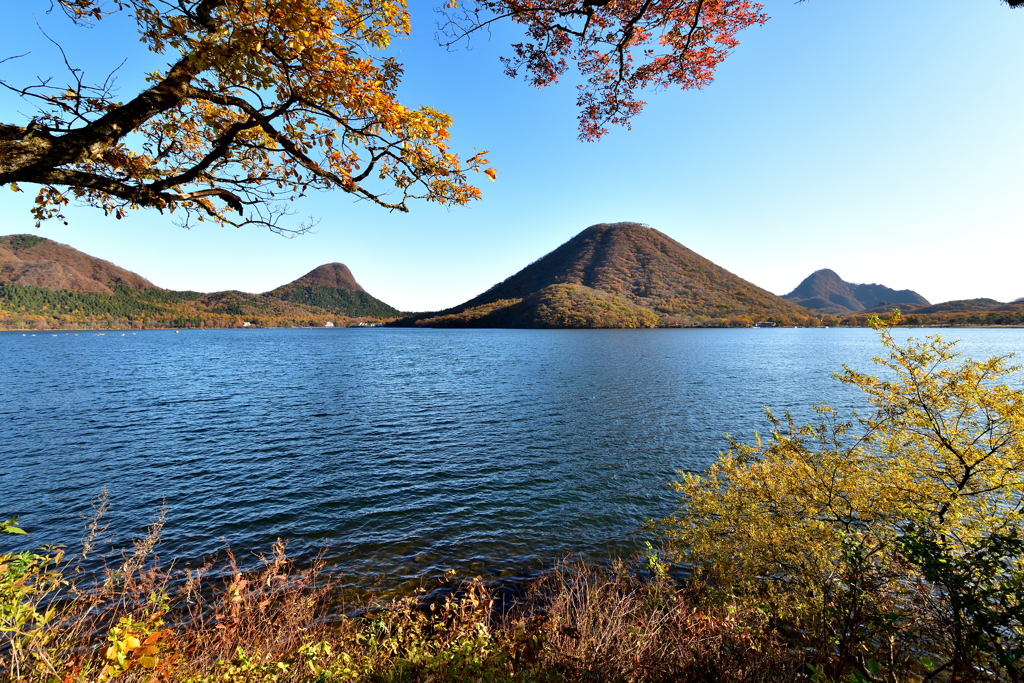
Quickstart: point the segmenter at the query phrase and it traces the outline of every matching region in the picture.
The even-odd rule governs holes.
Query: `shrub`
[[[1021,678],[1021,497],[1024,485],[1024,393],[1000,383],[1013,368],[1001,357],[981,362],[960,358],[953,343],[934,337],[897,344],[886,327],[876,321],[887,356],[874,360],[887,371],[887,380],[846,368],[837,378],[864,391],[873,408],[872,414],[843,423],[830,407],[817,407],[818,422],[798,427],[788,415],[782,421],[767,413],[773,429],[767,440],[746,444],[734,441],[705,476],[687,475],[675,486],[682,496],[679,512],[658,524],[663,534],[675,544],[678,560],[692,564],[696,576],[722,599],[735,599],[759,607],[821,676],[856,676],[875,681],[883,670],[887,680]]]
[[[0,654],[0,678],[30,681],[122,681],[220,683],[307,681],[368,682],[494,683],[630,681],[706,681],[712,673],[718,680],[754,682],[778,680],[793,669],[776,643],[763,639],[746,611],[702,604],[699,596],[671,582],[661,571],[650,581],[619,564],[607,570],[583,563],[561,565],[532,584],[519,602],[499,611],[488,589],[477,579],[432,602],[419,595],[367,607],[349,616],[317,564],[300,572],[285,556],[282,544],[254,570],[241,570],[229,552],[223,565],[176,572],[161,570],[150,554],[158,541],[159,520],[118,565],[91,581],[59,554],[26,554],[24,563],[7,554],[0,565],[0,614],[20,613],[17,631],[4,630],[7,640]]]

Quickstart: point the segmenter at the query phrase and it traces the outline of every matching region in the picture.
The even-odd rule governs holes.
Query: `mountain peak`
[[[767,319],[796,320],[809,317],[810,313],[746,281],[702,257],[661,232],[640,223],[620,222],[592,225],[535,262],[471,300],[436,317],[421,317],[419,324],[536,327],[614,327],[740,325]]]
[[[315,287],[329,287],[344,291],[365,291],[356,281],[349,268],[342,263],[334,262],[319,266],[305,275],[291,283],[292,285]]]
[[[816,311],[840,316],[894,304],[930,305],[925,298],[911,290],[895,290],[880,284],[857,284],[844,281],[831,269],[819,269],[806,278],[791,292],[783,297],[788,300]]]
[[[373,317],[386,318],[399,316],[399,311],[370,295],[357,282],[348,267],[341,263],[335,262],[322,265],[294,281],[270,291],[267,295],[290,302],[308,305],[351,317]]]
[[[833,280],[837,280],[842,281],[842,279],[836,272],[832,270],[827,268],[823,268],[816,271],[811,275],[819,278],[823,278]]]

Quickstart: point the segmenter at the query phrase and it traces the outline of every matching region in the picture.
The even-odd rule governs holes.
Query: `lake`
[[[635,550],[642,521],[670,513],[676,504],[668,483],[680,470],[701,471],[726,447],[725,434],[745,439],[765,428],[763,405],[807,419],[815,402],[844,410],[865,407],[861,395],[831,378],[845,364],[867,371],[881,348],[875,333],[866,329],[600,330],[447,330],[353,328],[309,330],[218,330],[0,333],[0,456],[0,516],[19,515],[30,539],[4,538],[5,544],[73,543],[82,536],[82,515],[104,487],[110,492],[110,542],[123,548],[167,505],[160,555],[196,561],[229,545],[242,557],[268,551],[277,537],[289,540],[289,553],[306,562],[322,548],[337,573],[359,585],[401,591],[452,568],[459,576],[516,577],[541,570],[570,551],[601,560]],[[961,329],[940,331],[975,357],[1024,351],[1024,329]]]

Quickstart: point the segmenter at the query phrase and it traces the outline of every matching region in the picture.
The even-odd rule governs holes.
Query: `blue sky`
[[[488,148],[499,182],[479,176],[484,198],[470,207],[450,210],[418,203],[409,214],[391,213],[338,192],[312,195],[295,208],[322,220],[315,233],[288,240],[257,229],[228,229],[205,225],[186,231],[154,212],[141,211],[118,223],[87,207],[70,210],[68,227],[52,222],[37,230],[28,212],[32,194],[0,193],[1,234],[25,232],[46,236],[138,272],[163,288],[264,292],[298,277],[324,262],[343,261],[370,293],[403,310],[437,310],[471,298],[595,223],[629,220],[647,223],[743,278],[782,295],[817,268],[830,267],[847,280],[914,289],[933,302],[985,296],[1005,301],[1024,296],[1024,118],[1024,13],[991,0],[765,0],[769,23],[739,34],[740,45],[718,70],[715,83],[701,91],[649,93],[647,109],[630,130],[616,129],[599,143],[578,143],[572,80],[541,91],[503,77],[498,58],[518,36],[506,27],[467,50],[448,53],[434,42],[433,3],[412,0],[413,36],[394,47],[407,69],[401,92],[405,105],[430,104],[454,115],[453,147],[465,153]],[[58,56],[33,23],[34,17],[89,74],[101,76],[128,57],[119,81],[125,100],[140,88],[142,72],[160,65],[141,49],[129,23],[112,18],[91,31],[73,30],[62,17],[45,15],[48,0],[19,3],[9,11],[0,57],[31,51],[28,57],[0,65],[0,77],[12,83],[55,73]],[[0,94],[0,121],[22,123],[29,106]]]

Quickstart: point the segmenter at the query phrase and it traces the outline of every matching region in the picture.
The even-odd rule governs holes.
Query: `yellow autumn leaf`
[[[148,88],[125,104],[106,96],[84,100],[83,107],[115,118],[173,78],[198,86],[215,97],[181,95],[157,115],[101,140],[103,164],[89,157],[68,167],[110,180],[102,189],[73,187],[75,198],[117,217],[141,206],[186,213],[185,222],[211,220],[223,224],[239,224],[233,214],[242,212],[234,198],[264,184],[262,179],[294,178],[276,189],[272,180],[264,199],[295,200],[302,195],[288,187],[324,189],[334,186],[357,193],[389,209],[407,210],[406,201],[417,199],[458,206],[480,197],[466,175],[484,162],[466,162],[446,150],[452,118],[430,108],[411,112],[395,96],[403,71],[392,56],[375,56],[368,48],[386,49],[396,35],[409,33],[410,19],[405,0],[382,0],[369,3],[340,0],[286,0],[278,4],[231,0],[222,6],[214,33],[191,13],[172,3],[156,11],[151,0],[138,0],[136,16],[141,41],[156,53],[180,49],[185,61],[147,75]],[[346,149],[375,171],[357,183],[334,170],[333,139],[343,140]],[[68,199],[44,185],[31,212],[39,221],[58,216]],[[220,139],[233,124],[251,119],[267,122],[237,132],[229,149],[211,152],[211,142]],[[369,150],[400,145],[408,139],[417,152],[396,160],[379,159]],[[66,98],[81,97],[81,91],[57,89],[49,99],[58,122],[67,112]],[[292,232],[272,218],[263,224],[275,231]],[[180,178],[157,191],[148,191],[154,182]],[[150,154],[149,149],[168,150],[163,154]],[[400,192],[396,198],[387,197],[396,187]],[[65,0],[94,3],[101,0]],[[251,118],[250,107],[260,112]],[[124,648],[123,635],[116,646]]]

